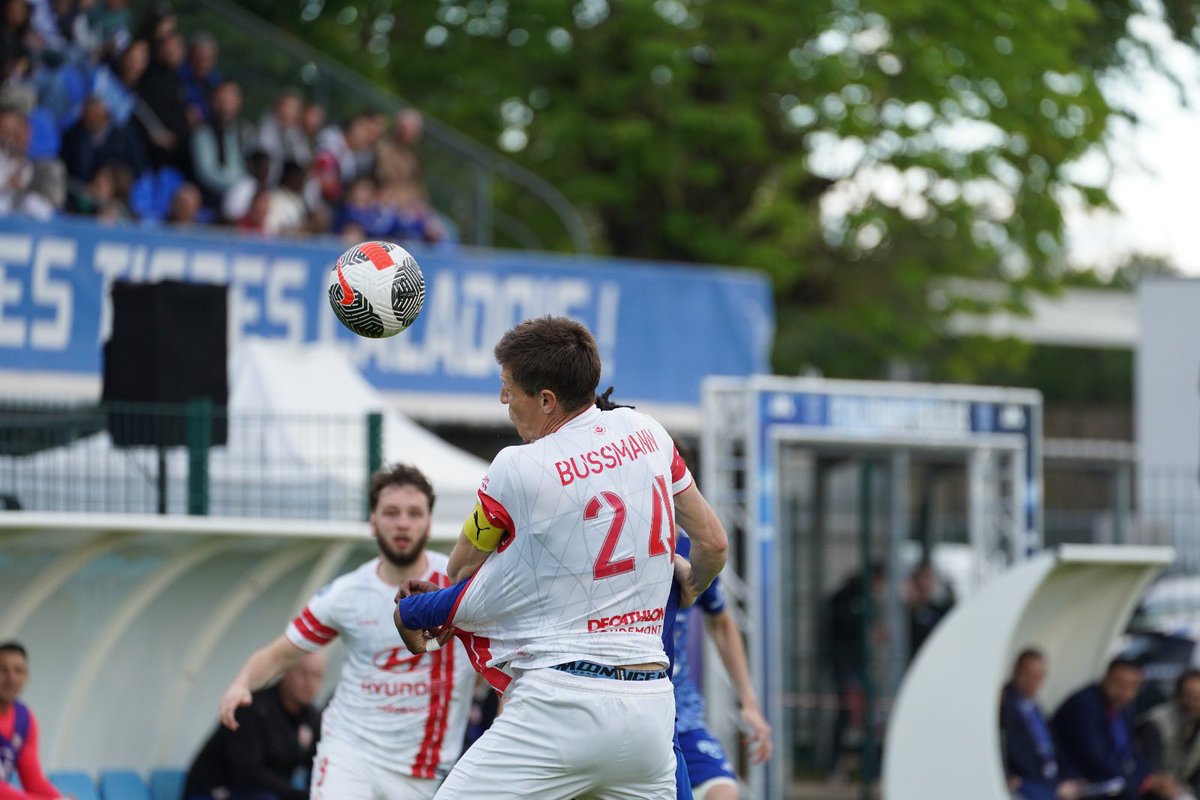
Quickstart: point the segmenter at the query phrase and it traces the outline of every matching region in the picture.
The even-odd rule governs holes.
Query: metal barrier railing
[[[0,507],[10,510],[62,511],[106,513],[158,513],[323,520],[362,520],[367,502],[367,479],[382,463],[382,415],[375,413],[357,416],[303,415],[229,411],[204,399],[182,404],[111,403],[83,405],[0,403]]]
[[[591,238],[581,215],[566,197],[549,182],[440,121],[426,116],[424,128],[424,171],[435,207],[455,223],[464,243],[477,246],[503,246],[545,250],[566,248],[579,253],[592,253]],[[182,0],[174,6],[180,26],[186,31],[206,30],[220,42],[222,71],[242,83],[248,108],[268,109],[282,87],[301,87],[328,110],[331,122],[364,110],[394,112],[408,105],[400,98],[371,84],[361,75],[226,0]]]

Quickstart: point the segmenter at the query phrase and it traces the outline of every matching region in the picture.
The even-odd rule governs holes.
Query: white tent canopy
[[[434,515],[434,537],[452,540],[475,501],[475,495],[488,463],[442,440],[392,407],[336,349],[328,346],[247,340],[231,355],[228,442],[208,451],[209,515],[231,517],[266,516],[316,520],[364,518],[368,463],[368,413],[382,414],[382,463],[403,462],[417,466],[430,478],[438,498]],[[23,457],[0,457],[0,485],[28,510],[152,513],[157,505],[158,452],[150,447],[116,448],[108,432],[101,432],[64,446]],[[173,447],[166,453],[166,509],[171,513],[187,512],[188,453],[184,447]]]

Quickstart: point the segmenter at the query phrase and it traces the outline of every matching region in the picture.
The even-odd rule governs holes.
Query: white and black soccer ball
[[[351,247],[340,256],[331,271],[328,292],[330,303],[336,315],[349,330],[363,337],[380,338],[396,335],[410,326],[416,319],[423,306],[425,291],[424,276],[414,257],[398,244],[381,241],[367,241]]]

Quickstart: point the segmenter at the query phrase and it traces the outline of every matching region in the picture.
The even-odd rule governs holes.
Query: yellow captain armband
[[[496,550],[500,543],[501,538],[505,532],[504,528],[493,525],[487,516],[481,504],[477,503],[471,515],[465,522],[462,531],[464,535],[473,546],[484,552],[492,552]]]

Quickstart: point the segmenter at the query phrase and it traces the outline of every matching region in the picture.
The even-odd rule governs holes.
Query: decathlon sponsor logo
[[[660,608],[639,610],[618,615],[588,619],[588,632],[604,632],[616,630],[629,630],[641,626],[652,625],[656,624],[660,630],[664,615],[664,609]]]

